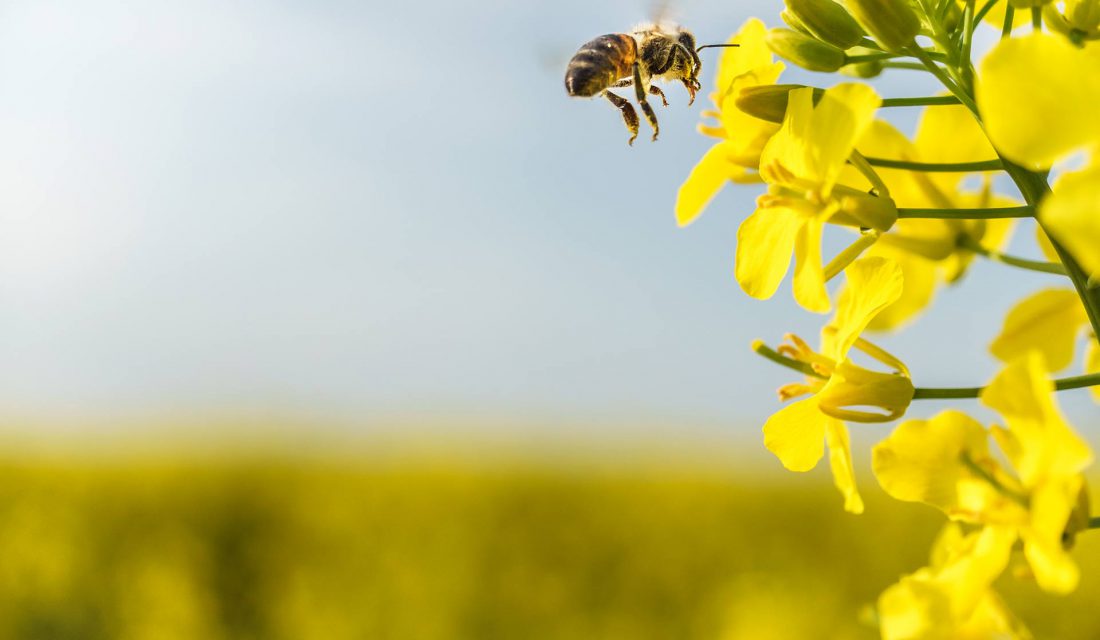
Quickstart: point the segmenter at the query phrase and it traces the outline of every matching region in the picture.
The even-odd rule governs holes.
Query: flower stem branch
[[[978,208],[898,208],[898,218],[967,219],[965,220],[982,219],[1017,218],[1032,217],[1035,212],[1034,207],[1027,205],[1022,206]]]
[[[886,98],[882,100],[881,107],[896,107],[919,106],[942,105],[956,105],[961,104],[958,98],[953,96],[932,96],[897,98]]]
[[[951,388],[934,388],[916,387],[913,399],[963,399],[978,398],[985,387]],[[1100,385],[1100,374],[1095,373],[1058,379],[1054,380],[1054,386],[1056,391],[1070,390]]]
[[[967,172],[1000,170],[1004,168],[1000,159],[968,162],[950,163],[930,163],[872,157],[865,157],[871,166],[884,168],[905,169],[926,172]],[[958,100],[953,98],[954,104],[958,104]]]
[[[969,250],[988,259],[1019,268],[1034,271],[1059,275],[1068,276],[1065,266],[1059,263],[1030,260],[1009,255],[985,247],[972,238],[965,236],[959,241],[959,246]]]

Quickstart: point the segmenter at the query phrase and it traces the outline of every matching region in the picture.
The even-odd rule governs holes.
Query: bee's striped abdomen
[[[619,79],[630,76],[636,57],[636,42],[632,36],[625,34],[607,34],[599,37],[583,45],[569,63],[565,78],[565,85],[569,96],[588,97],[595,96]]]

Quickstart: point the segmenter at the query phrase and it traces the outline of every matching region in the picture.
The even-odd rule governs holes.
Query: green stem
[[[1002,162],[998,159],[992,160],[956,163],[928,163],[870,157],[865,158],[871,166],[886,168],[903,169],[925,172],[966,172],[999,170],[1003,168]]]
[[[1042,31],[1042,11],[1041,7],[1032,7],[1031,10],[1032,26],[1034,31]]]
[[[959,246],[967,249],[988,259],[1019,268],[1040,272],[1066,276],[1068,275],[1064,265],[1057,263],[1024,259],[999,252],[985,247],[975,240],[967,236],[963,236],[959,242]]]
[[[753,351],[762,356],[780,365],[800,372],[808,376],[824,379],[827,377],[816,371],[807,363],[792,359],[784,356],[773,350],[761,341],[758,340],[753,342],[752,347]]]
[[[920,47],[913,45],[908,48],[914,57],[918,58],[925,68],[930,72],[954,95],[973,113],[978,114],[977,107],[971,96],[960,88],[935,61],[930,58]]]
[[[985,219],[1014,218],[1032,217],[1034,213],[1034,207],[1027,205],[1023,206],[978,208],[898,208],[898,218],[966,219],[964,220]]]
[[[923,71],[928,71],[924,64],[905,61],[891,61],[883,62],[883,68],[901,69]]]
[[[1014,7],[1010,2],[1006,7],[1005,17],[1002,28],[1002,40],[1008,38],[1011,34],[1014,23]]]
[[[881,107],[897,107],[918,106],[941,105],[956,105],[960,104],[959,100],[954,96],[928,96],[924,97],[896,98],[886,98],[882,100]],[[922,70],[925,68],[920,66]]]
[[[913,400],[935,399],[970,399],[979,397],[985,387],[953,388],[931,388],[917,387],[914,392]],[[1054,380],[1055,391],[1062,391],[1090,387],[1100,385],[1100,373],[1089,374],[1058,379]]]
[[[1094,517],[1089,519],[1088,529],[1095,529],[1100,528],[1100,517]]]
[[[963,87],[968,93],[973,93],[973,66],[971,63],[971,55],[973,28],[975,8],[975,0],[967,0],[964,14],[961,53],[958,61]]]

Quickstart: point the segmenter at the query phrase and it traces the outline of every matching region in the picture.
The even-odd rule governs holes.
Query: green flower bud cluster
[[[771,29],[765,42],[774,53],[808,70],[826,72],[838,71],[855,77],[868,78],[879,74],[883,68],[881,61],[864,59],[879,51],[864,47],[866,34],[870,34],[881,49],[891,52],[900,52],[912,44],[920,28],[920,20],[907,0],[846,0],[845,6],[833,0],[786,0],[786,8],[780,16],[790,28]]]

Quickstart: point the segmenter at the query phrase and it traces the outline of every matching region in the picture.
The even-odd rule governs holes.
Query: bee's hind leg
[[[649,94],[661,97],[663,106],[667,107],[669,104],[663,91],[655,85],[651,84],[648,90]],[[635,83],[632,78],[627,78],[618,81],[610,86],[613,88],[622,88],[631,86]]]
[[[643,84],[639,65],[636,61],[633,66],[633,82],[636,97],[648,122],[654,130],[652,140],[656,142],[659,132],[659,126],[654,112],[652,108],[646,100],[646,89]]]
[[[620,110],[624,121],[631,134],[632,134],[627,144],[632,145],[638,134],[639,128],[639,119],[636,112],[630,102],[626,99],[610,92],[605,91],[604,95],[614,106]]]

